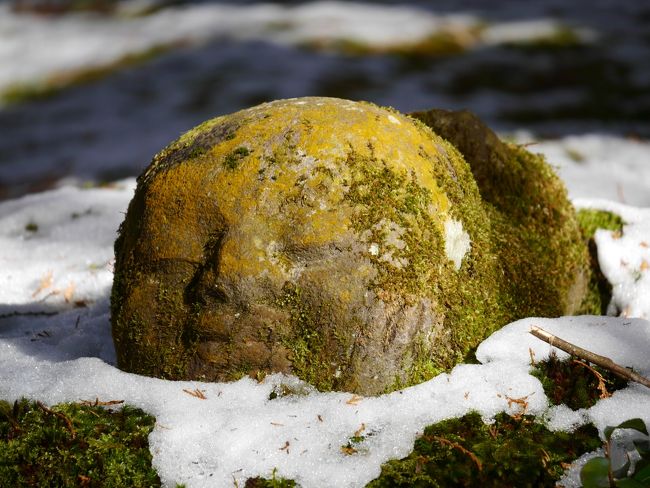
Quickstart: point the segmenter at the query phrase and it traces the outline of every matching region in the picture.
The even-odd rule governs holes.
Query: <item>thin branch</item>
[[[433,435],[435,436],[430,437],[442,444],[446,445],[463,453],[469,457],[476,465],[479,471],[482,471],[482,464],[481,462],[474,453],[465,448],[461,445],[455,442],[449,440],[443,437]]]
[[[610,358],[599,355],[570,343],[534,325],[529,332],[536,337],[546,342],[552,346],[556,347],[572,355],[583,359],[606,369],[626,380],[634,381],[650,388],[650,379],[640,375],[628,368],[619,365],[611,360]]]
[[[60,313],[59,311],[28,311],[24,312],[16,311],[4,314],[0,314],[0,319],[2,319],[20,316],[51,316],[56,315]]]
[[[573,361],[574,364],[577,364],[586,368],[591,372],[592,372],[598,381],[598,387],[597,387],[600,392],[600,399],[608,398],[612,396],[612,394],[608,392],[604,378],[598,371],[593,368],[586,362],[575,359]]]
[[[76,439],[76,433],[73,427],[72,422],[65,414],[52,410],[39,401],[36,403],[38,407],[46,413],[52,415],[61,419],[65,422],[67,428],[71,435],[72,439]]]

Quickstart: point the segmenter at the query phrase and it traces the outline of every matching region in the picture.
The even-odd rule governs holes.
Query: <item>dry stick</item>
[[[609,358],[594,353],[567,342],[548,332],[536,326],[532,326],[530,333],[536,337],[572,355],[579,357],[604,368],[612,372],[623,379],[634,381],[650,388],[650,379],[640,375],[625,367],[618,365]]]
[[[455,442],[449,440],[443,437],[437,436],[432,436],[432,438],[442,444],[446,445],[450,447],[458,450],[470,457],[471,460],[476,464],[479,471],[482,471],[482,464],[481,462],[474,453],[465,448],[461,445]]]
[[[76,433],[73,427],[72,421],[66,415],[61,412],[57,412],[45,406],[42,402],[39,401],[35,404],[46,413],[52,415],[61,419],[65,422],[67,428],[71,435],[72,439],[76,439]]]

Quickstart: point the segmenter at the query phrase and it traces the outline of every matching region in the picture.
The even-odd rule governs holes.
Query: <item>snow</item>
[[[587,134],[583,135],[569,135],[557,140],[537,141],[528,148],[534,152],[543,153],[551,164],[558,168],[558,174],[567,184],[571,198],[599,198],[641,207],[650,207],[650,145],[649,141],[599,134]],[[521,133],[517,138],[523,142],[531,137]]]
[[[543,39],[551,39],[562,34],[562,29],[565,28],[552,19],[536,19],[534,20],[502,23],[492,26],[488,26],[485,30],[482,37],[486,44],[501,44],[512,43],[533,42]],[[573,32],[578,40],[582,42],[593,42],[596,37],[596,33],[587,29],[580,29]]]
[[[650,322],[639,317],[649,317],[648,272],[642,263],[650,259],[650,210],[596,198],[577,200],[576,205],[611,209],[627,221],[621,237],[601,230],[596,235],[602,269],[614,286],[613,306],[624,313],[619,317],[562,317],[554,319],[529,318],[510,324],[483,342],[477,351],[478,365],[459,365],[449,374],[442,374],[429,382],[379,397],[363,398],[343,392],[319,393],[292,376],[272,375],[259,382],[247,378],[231,383],[172,382],[125,373],[116,368],[109,323],[109,299],[112,276],[112,243],[136,184],[132,178],[106,188],[83,189],[67,187],[0,203],[0,392],[0,398],[10,401],[25,396],[53,404],[65,401],[92,400],[123,400],[156,416],[156,426],[149,439],[154,465],[166,486],[184,482],[189,487],[242,485],[249,476],[268,476],[277,468],[277,475],[294,479],[304,487],[360,487],[379,475],[382,462],[409,454],[415,438],[427,425],[477,409],[487,420],[502,411],[517,413],[523,408],[512,399],[525,399],[527,413],[536,415],[554,429],[571,429],[590,421],[600,429],[634,416],[650,422],[650,389],[633,384],[586,410],[574,412],[564,406],[550,407],[539,381],[529,374],[531,351],[537,361],[547,357],[552,347],[527,333],[535,325],[650,376]],[[367,436],[352,456],[340,450],[360,428]],[[269,399],[271,391],[279,391],[284,383],[300,393]],[[580,179],[588,178],[588,168],[597,163],[586,156]],[[636,160],[648,162],[648,153]]]

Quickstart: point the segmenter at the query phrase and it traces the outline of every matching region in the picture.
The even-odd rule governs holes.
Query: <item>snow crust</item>
[[[615,307],[628,310],[628,317],[563,317],[555,319],[527,318],[504,327],[481,344],[476,354],[481,365],[459,365],[449,374],[442,374],[426,383],[379,397],[362,398],[345,392],[321,393],[293,377],[272,375],[259,382],[246,378],[234,383],[172,382],[125,373],[116,368],[109,321],[109,298],[111,282],[112,244],[135,184],[131,178],[110,188],[86,190],[68,187],[0,203],[0,398],[10,401],[25,396],[53,404],[65,401],[92,400],[123,400],[156,416],[156,426],[149,439],[154,463],[166,487],[184,482],[188,487],[231,486],[235,479],[240,487],[249,476],[270,476],[274,468],[279,476],[295,479],[303,487],[360,487],[379,475],[382,462],[408,455],[418,434],[426,425],[477,410],[488,420],[499,412],[521,413],[520,398],[526,402],[526,413],[537,415],[553,429],[570,430],[591,421],[600,429],[631,417],[640,417],[650,424],[650,390],[634,384],[597,403],[593,408],[574,412],[564,406],[550,407],[539,381],[529,374],[531,353],[537,361],[547,357],[552,348],[527,333],[533,324],[650,376],[650,321],[631,316],[647,316],[649,300],[644,269],[642,280],[631,282],[619,264],[623,254],[630,267],[639,267],[648,250],[639,243],[650,240],[650,211],[603,201],[586,201],[579,204],[613,208],[628,222],[620,239],[601,232],[597,236],[602,267],[615,284]],[[359,429],[366,437],[352,456],[340,450]],[[279,391],[283,383],[299,393],[270,399],[271,391]]]
[[[544,154],[550,164],[557,168],[559,176],[566,182],[570,197],[574,199],[603,199],[640,207],[650,207],[650,141],[599,134],[568,135],[558,140],[536,141],[528,150]],[[529,140],[528,136],[520,135],[519,140]]]

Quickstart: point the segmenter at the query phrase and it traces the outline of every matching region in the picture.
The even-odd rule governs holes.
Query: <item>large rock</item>
[[[112,325],[119,366],[127,371],[174,379],[231,380],[245,375],[279,371],[295,374],[323,390],[336,389],[371,395],[425,380],[461,361],[485,336],[514,319],[534,315],[553,316],[575,312],[585,294],[587,254],[561,183],[542,159],[515,145],[506,145],[469,113],[430,112],[413,114],[424,122],[374,105],[327,98],[307,98],[272,102],[202,123],[163,150],[143,173],[116,242],[115,280],[112,297]],[[453,145],[428,127],[450,139]]]

